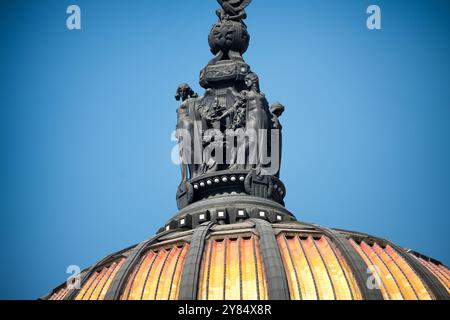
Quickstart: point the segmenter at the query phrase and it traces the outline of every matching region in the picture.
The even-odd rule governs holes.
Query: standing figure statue
[[[191,88],[188,84],[184,83],[177,88],[175,97],[177,101],[182,101],[182,103],[177,110],[177,130],[176,137],[179,141],[179,148],[181,163],[181,169],[182,183],[186,182],[188,178],[189,164],[193,163],[192,154],[193,147],[192,140],[194,125],[194,112],[193,99],[198,98],[198,96]],[[182,134],[189,134],[192,139],[184,139]]]
[[[274,102],[276,103],[273,103],[270,110],[272,115],[272,128],[281,130],[282,128],[282,126],[279,120],[279,119],[282,115],[284,113],[285,109],[284,105],[278,102]]]
[[[250,141],[249,164],[248,169],[255,169],[259,172],[261,172],[263,165],[262,161],[264,153],[268,151],[270,141],[269,143],[267,140],[267,136],[268,132],[271,128],[270,122],[271,118],[267,100],[260,90],[259,79],[255,73],[249,73],[245,79],[246,90],[242,92],[246,97],[247,102],[246,125],[246,131],[252,138]]]
[[[190,98],[197,98],[198,96],[199,95],[195,93],[188,84],[184,83],[182,83],[177,89],[175,99],[178,101],[182,100],[181,101],[183,102]]]
[[[272,115],[272,120],[271,118],[272,126],[272,131],[277,130],[276,134],[277,140],[271,142],[271,153],[273,157],[274,155],[275,148],[277,148],[279,157],[278,160],[278,165],[277,172],[273,175],[279,177],[280,173],[280,169],[282,153],[282,126],[280,122],[280,118],[283,114],[285,110],[285,106],[278,102],[272,104],[270,111]]]

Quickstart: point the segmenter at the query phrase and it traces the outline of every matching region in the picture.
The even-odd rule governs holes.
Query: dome
[[[178,216],[178,220],[172,220],[155,236],[123,251],[110,255],[81,273],[81,289],[69,290],[66,283],[44,298],[51,300],[173,300],[177,299],[188,300],[261,300],[274,299],[311,300],[360,300],[364,299],[413,300],[448,299],[450,290],[450,270],[443,264],[413,251],[404,249],[387,240],[361,233],[327,228],[297,221],[281,206],[250,197],[243,199],[228,196],[204,202],[195,208],[187,208],[189,212]]]
[[[275,102],[270,109],[265,95],[260,90],[259,79],[242,57],[248,45],[245,8],[251,1],[234,1],[217,12],[219,20],[209,40],[215,56],[200,73],[200,85],[206,89],[204,95],[199,97],[185,82],[177,89],[176,98],[183,101],[177,110],[178,115],[176,137],[180,140],[181,180],[176,196],[179,211],[153,237],[122,251],[109,255],[81,273],[79,277],[61,285],[41,299],[50,300],[345,300],[430,300],[450,298],[450,269],[437,261],[413,251],[402,248],[388,240],[358,232],[334,229],[299,221],[285,206],[286,189],[280,178],[282,127],[279,121],[286,107]],[[220,161],[220,155],[227,154],[227,162]]]

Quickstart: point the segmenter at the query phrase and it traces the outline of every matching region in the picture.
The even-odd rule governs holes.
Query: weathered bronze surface
[[[252,0],[218,0],[221,8],[216,11],[219,20],[213,25],[208,38],[209,45],[214,57],[200,73],[200,85],[206,90],[202,96],[197,95],[187,84],[181,84],[176,93],[177,100],[182,100],[182,104],[178,107],[177,136],[179,140],[182,178],[177,197],[178,206],[180,209],[193,202],[202,199],[198,191],[201,187],[209,190],[201,194],[210,195],[238,192],[242,190],[251,195],[254,181],[267,181],[266,192],[252,192],[258,196],[274,200],[283,204],[284,187],[277,185],[274,189],[274,181],[271,177],[279,178],[281,154],[281,129],[280,118],[286,108],[277,101],[270,109],[267,99],[260,89],[259,77],[244,60],[243,55],[249,47],[250,37],[244,22],[247,16],[245,9]],[[246,179],[242,181],[231,181],[224,187],[222,174],[229,174],[237,170],[246,171]],[[209,175],[219,173],[212,181],[219,179],[222,185],[205,181],[201,184],[192,183],[205,175]],[[245,181],[250,182],[250,186],[244,187]]]

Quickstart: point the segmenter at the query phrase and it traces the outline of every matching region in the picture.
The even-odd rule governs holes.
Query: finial
[[[229,80],[237,80],[242,81],[244,77],[248,74],[250,68],[244,61],[243,55],[248,49],[250,42],[250,37],[244,20],[247,16],[244,9],[251,3],[251,0],[217,0],[221,7],[216,13],[220,19],[213,26],[209,34],[208,39],[209,46],[214,58],[210,61],[205,69],[201,72],[200,79],[200,85],[206,89],[213,87],[215,82]],[[229,66],[221,65],[225,61]]]

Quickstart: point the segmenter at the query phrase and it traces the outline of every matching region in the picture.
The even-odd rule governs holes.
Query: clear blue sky
[[[120,1],[102,0],[48,1],[0,0],[0,237],[0,298],[37,298],[65,280],[67,265],[89,266],[104,256],[149,237],[176,212],[175,194],[179,179],[179,169],[171,163],[170,153],[173,146],[170,137],[176,121],[174,93],[179,83],[188,82],[199,92],[198,74],[211,57],[207,43],[207,34],[215,19],[216,1],[146,0]],[[270,101],[279,100],[288,107],[283,119],[285,137],[282,176],[288,189],[287,206],[300,220],[375,234],[449,263],[450,163],[450,1],[354,0],[274,1],[254,0],[248,11],[248,27],[253,39],[246,60],[260,76],[262,89]],[[366,9],[369,4],[381,5],[383,31],[369,31],[366,27]],[[74,2],[82,9],[82,31],[66,30],[66,7]]]

